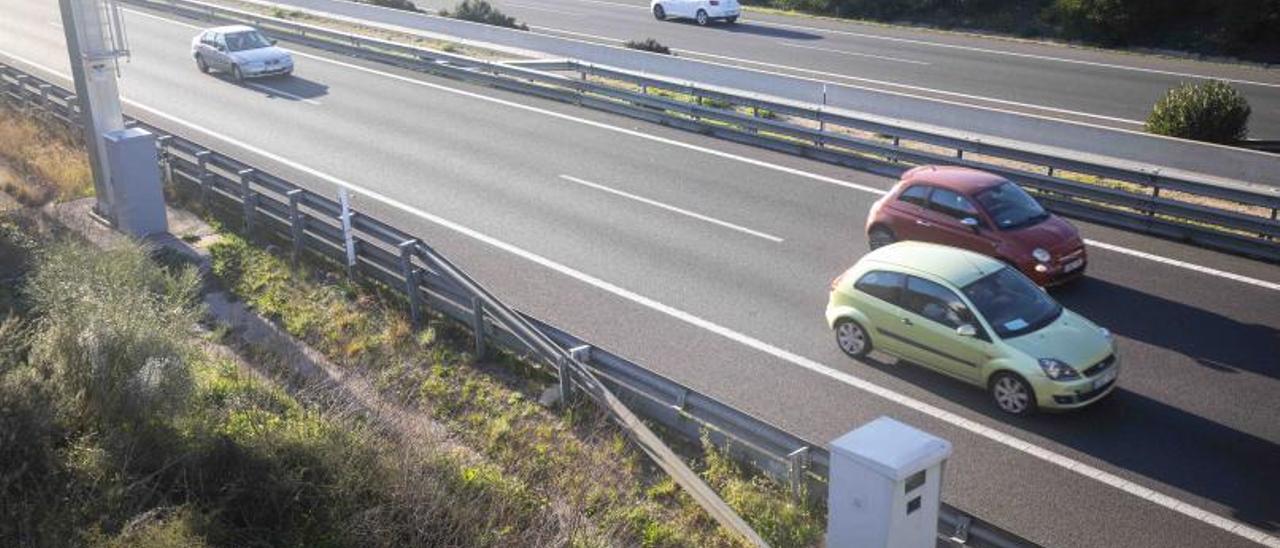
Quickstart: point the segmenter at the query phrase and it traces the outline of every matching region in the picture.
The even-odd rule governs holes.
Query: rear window
[[[872,271],[863,275],[855,284],[856,289],[884,301],[891,303],[896,303],[905,279],[904,274],[882,271]]]

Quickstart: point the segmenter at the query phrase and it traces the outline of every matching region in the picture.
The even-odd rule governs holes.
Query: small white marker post
[[[351,213],[348,191],[344,188],[339,189],[340,217],[347,259],[346,263],[348,279],[353,279],[357,262],[355,246],[352,229],[351,217]]]

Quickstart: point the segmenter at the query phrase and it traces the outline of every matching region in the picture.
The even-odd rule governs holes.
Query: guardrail
[[[947,164],[973,167],[1002,175],[1031,190],[1047,208],[1068,216],[1269,260],[1280,262],[1280,188],[1171,175],[1160,168],[1084,159],[967,138],[955,133],[924,129],[868,116],[855,116],[814,105],[723,90],[571,60],[557,60],[551,63],[493,62],[346,33],[191,0],[125,0],[135,4],[168,10],[187,17],[251,24],[272,35],[427,72],[611,112],[829,162],[863,168],[911,164]],[[574,78],[553,71],[573,73]]]
[[[549,373],[558,377],[563,395],[580,388],[599,401],[611,392],[646,419],[695,444],[704,433],[717,446],[790,488],[795,497],[825,498],[829,455],[822,443],[813,443],[622,358],[542,321],[509,308],[424,243],[401,230],[281,178],[132,117],[127,124],[144,126],[156,134],[160,163],[167,184],[190,192],[214,211],[242,221],[246,234],[284,244],[296,261],[306,255],[347,267],[350,275],[375,282],[404,297],[412,317],[420,320],[426,307],[471,328],[478,355],[488,347],[502,347],[518,355],[532,355],[550,365]],[[27,110],[43,113],[71,128],[78,126],[75,94],[11,66],[0,64],[0,99]],[[952,544],[998,548],[1032,546],[1024,540],[944,503],[940,513],[939,536]],[[656,445],[640,441],[648,451]],[[344,231],[344,212],[350,231]]]

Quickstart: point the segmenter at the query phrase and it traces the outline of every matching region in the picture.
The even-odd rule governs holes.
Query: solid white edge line
[[[887,93],[930,101],[998,111],[992,107],[906,93],[853,84],[820,80],[798,75],[736,65],[731,63],[754,65],[780,70],[810,74],[828,78],[892,87],[923,93],[930,93],[978,102],[983,102],[1096,119],[1132,125],[1143,125],[1141,121],[995,98],[880,80],[748,59],[693,50],[672,48],[674,52],[688,56],[703,57],[699,62],[773,75],[882,93]],[[620,43],[625,40],[551,27],[530,25],[530,28],[562,34]],[[1024,116],[1036,114],[1016,111],[1002,111]],[[717,59],[726,62],[714,62],[706,59]],[[562,36],[553,36],[561,39],[573,40]]]
[[[1025,454],[1053,464],[1108,485],[1168,509],[1249,540],[1257,541],[1271,548],[1280,548],[1280,539],[1244,524],[1212,513],[1066,456],[1054,452],[951,412],[822,364],[628,290],[470,228],[437,216],[384,195],[347,182],[334,176],[125,98],[127,104],[333,184],[348,189],[425,220],[525,259],[582,282],[811,371],[938,419]],[[68,80],[68,75],[4,51],[10,57]]]
[[[505,4],[515,6],[520,8],[543,12],[545,12],[572,17],[583,17],[587,15],[579,12],[570,12],[552,9],[526,4],[507,1]]]
[[[1086,243],[1091,246],[1163,264],[1214,276],[1275,291],[1280,291],[1280,283],[1270,282],[1212,268],[1133,249],[1094,240],[1086,239]]]
[[[882,60],[900,63],[928,66],[933,64],[928,62],[902,58],[862,53],[838,49],[795,44],[779,40],[776,43],[785,47],[789,47],[833,53],[850,56]]]
[[[772,235],[691,211],[616,189],[565,174],[558,176],[563,180],[626,198],[662,209],[744,233],[781,244],[783,239]]]

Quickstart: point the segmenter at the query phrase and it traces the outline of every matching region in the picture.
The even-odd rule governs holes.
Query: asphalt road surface
[[[123,66],[127,112],[325,193],[345,184],[360,189],[354,206],[418,234],[511,304],[601,346],[821,444],[882,414],[891,416],[954,442],[943,494],[947,502],[1045,546],[1280,546],[1280,282],[1280,267],[1093,225],[1080,224],[1092,251],[1089,278],[1055,293],[1066,305],[1116,332],[1123,362],[1120,384],[1113,396],[1081,412],[1011,420],[999,414],[981,391],[912,366],[881,360],[855,362],[841,355],[821,317],[829,281],[867,250],[862,228],[867,209],[893,180],[573,107],[290,46],[298,55],[295,77],[242,84],[198,73],[188,53],[193,24],[129,9],[125,14],[134,58]],[[55,3],[0,0],[0,57],[62,83],[69,71]]]
[[[1139,131],[1154,102],[1174,85],[1211,78],[1228,80],[1244,94],[1252,104],[1251,137],[1259,139],[1280,139],[1280,70],[1256,65],[1219,63],[991,37],[815,18],[746,12],[736,25],[713,25],[704,29],[688,21],[657,21],[650,13],[648,0],[490,0],[498,9],[528,24],[532,31],[609,45],[653,37],[684,57],[830,82],[1120,128]],[[314,8],[343,10],[344,0],[273,0],[279,3]],[[429,11],[455,7],[459,0],[414,0],[420,8]]]

